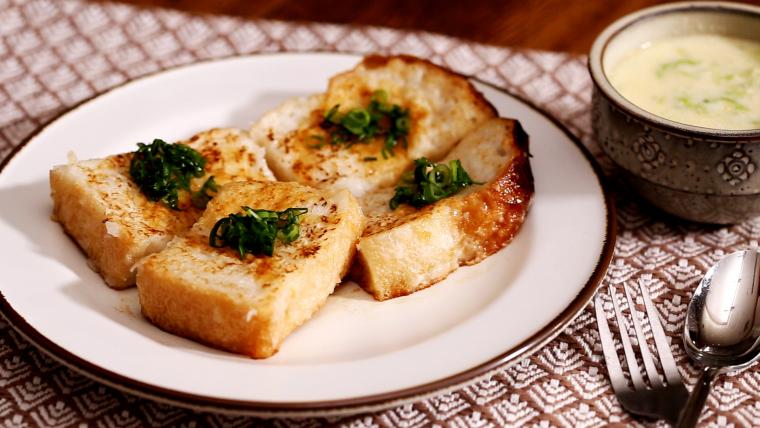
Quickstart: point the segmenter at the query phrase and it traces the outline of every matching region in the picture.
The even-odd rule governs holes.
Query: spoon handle
[[[688,399],[685,407],[676,426],[678,428],[690,428],[695,426],[698,420],[705,402],[709,394],[710,389],[710,385],[720,369],[711,367],[705,367],[695,385]]]

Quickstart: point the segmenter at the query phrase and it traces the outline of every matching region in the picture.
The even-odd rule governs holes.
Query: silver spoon
[[[687,355],[704,368],[693,390],[676,427],[694,427],[698,419],[709,392],[711,382],[717,374],[723,370],[736,369],[749,365],[760,357],[760,253],[751,249],[733,253],[724,257],[710,269],[700,283],[689,304],[683,338]]]

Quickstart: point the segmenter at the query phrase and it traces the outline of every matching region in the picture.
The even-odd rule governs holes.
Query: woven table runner
[[[507,89],[529,100],[559,119],[592,150],[604,167],[607,163],[591,139],[589,106],[591,85],[584,58],[564,54],[516,50],[477,44],[423,32],[317,24],[296,24],[272,21],[249,21],[226,17],[188,15],[180,12],[76,1],[0,0],[0,160],[40,127],[75,104],[136,77],[199,60],[260,52],[299,51],[336,51],[362,53],[404,53],[419,56]],[[268,420],[195,412],[142,399],[99,384],[54,362],[19,336],[8,324],[0,320],[0,426],[41,426],[61,427],[76,426],[116,427],[149,426],[279,426],[413,427],[434,425],[458,427],[519,426],[562,427],[642,425],[621,409],[610,387],[602,358],[592,307],[587,308],[561,335],[530,357],[475,384],[425,400],[375,413],[336,418]],[[615,254],[605,281],[615,284],[642,279],[648,286],[671,340],[672,352],[687,383],[692,384],[698,373],[688,362],[679,339],[687,302],[706,269],[726,253],[758,244],[760,220],[723,228],[689,225],[661,215],[616,185],[619,229]],[[706,426],[760,426],[760,371],[756,366],[718,378],[701,421]]]

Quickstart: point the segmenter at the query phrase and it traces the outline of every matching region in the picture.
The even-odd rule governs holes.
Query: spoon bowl
[[[745,367],[760,358],[760,253],[754,250],[746,250],[730,254],[722,258],[717,264],[710,268],[700,283],[689,304],[683,334],[683,339],[687,355],[704,368],[699,380],[693,390],[677,426],[682,427],[690,427],[695,425],[708,394],[711,381],[720,371]]]
[[[752,249],[728,254],[709,270],[696,290],[689,305],[683,335],[687,354],[694,360],[705,366],[730,367],[745,366],[755,361],[760,355],[760,254]]]

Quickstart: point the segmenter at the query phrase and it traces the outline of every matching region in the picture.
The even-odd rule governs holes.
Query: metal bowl
[[[595,135],[602,149],[614,162],[630,186],[646,200],[665,211],[682,218],[700,222],[723,224],[739,222],[760,215],[760,129],[744,130],[721,130],[688,125],[669,120],[646,111],[627,100],[611,85],[604,70],[617,63],[622,56],[645,43],[679,35],[711,33],[760,41],[760,7],[722,2],[687,2],[649,8],[623,17],[606,28],[593,43],[589,58],[589,68],[594,84],[592,103],[592,122]]]

